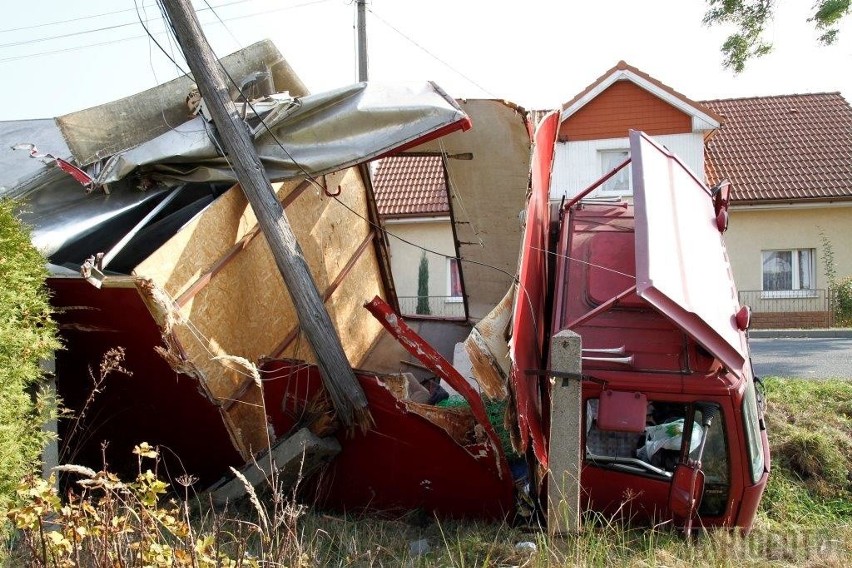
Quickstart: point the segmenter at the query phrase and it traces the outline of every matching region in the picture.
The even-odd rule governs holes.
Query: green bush
[[[36,464],[46,439],[41,427],[49,409],[44,397],[38,395],[38,384],[42,374],[40,360],[51,356],[58,344],[45,285],[46,270],[44,257],[32,246],[28,232],[15,217],[12,202],[0,199],[0,506],[12,497],[19,482]]]
[[[835,325],[842,327],[852,326],[852,276],[838,280],[832,287],[833,305],[835,313]]]

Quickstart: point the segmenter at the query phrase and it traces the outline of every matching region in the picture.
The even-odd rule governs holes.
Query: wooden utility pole
[[[371,422],[366,397],[357,380],[347,358],[282,206],[279,202],[253,145],[247,126],[239,117],[236,107],[232,101],[221,71],[189,0],[164,0],[163,4],[166,14],[172,25],[179,44],[217,129],[228,158],[236,173],[239,182],[266,238],[298,314],[300,325],[312,347],[326,388],[330,395],[339,419],[349,428],[355,423],[365,429]]]

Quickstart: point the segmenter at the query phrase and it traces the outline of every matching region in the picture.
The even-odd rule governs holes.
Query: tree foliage
[[[13,494],[20,480],[36,462],[43,447],[45,436],[41,429],[47,407],[43,398],[33,396],[42,374],[40,361],[52,355],[58,345],[44,281],[46,276],[45,260],[31,244],[29,236],[14,215],[12,203],[0,199],[0,504]]]
[[[421,255],[418,272],[418,296],[416,310],[416,314],[427,315],[431,314],[429,300],[429,271],[428,260],[425,251]]]
[[[748,60],[770,53],[773,44],[765,39],[764,34],[766,26],[774,16],[777,0],[707,0],[708,6],[703,21],[706,25],[730,24],[736,29],[724,42],[721,48],[724,58],[723,65],[737,73],[742,72]],[[840,21],[852,11],[852,0],[815,0],[812,15],[807,19],[821,34],[817,40],[824,45],[833,44],[837,39]]]

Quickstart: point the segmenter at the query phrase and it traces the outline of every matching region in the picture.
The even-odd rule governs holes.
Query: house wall
[[[601,155],[601,150],[628,150],[629,142],[627,137],[596,140],[589,140],[569,142],[560,142],[556,145],[550,195],[551,200],[559,200],[565,197],[569,198],[577,194],[600,178],[604,173]],[[703,137],[699,132],[680,134],[654,136],[655,140],[677,155],[692,171],[698,173],[699,179],[704,179],[704,162]],[[591,196],[605,196],[608,192],[602,192],[599,188]]]
[[[441,316],[464,316],[463,303],[456,301],[448,301],[442,297],[449,296],[449,279],[447,258],[456,256],[454,241],[449,216],[436,218],[404,219],[384,219],[383,223],[389,235],[388,239],[394,284],[403,314],[415,314],[413,298],[418,295],[419,267],[424,248],[434,252],[425,252],[429,268],[428,295],[435,297],[430,302],[430,315]]]
[[[826,277],[821,232],[827,236],[831,244],[838,277],[852,276],[852,247],[848,246],[852,239],[852,203],[805,208],[789,206],[740,206],[731,208],[729,228],[725,235],[730,260],[736,283],[743,302],[753,309],[753,327],[824,327],[829,325],[826,289],[828,285]],[[814,249],[816,254],[814,281],[815,292],[807,297],[795,298],[767,298],[758,292],[762,289],[762,250]]]
[[[692,131],[692,121],[690,116],[628,80],[621,80],[614,83],[585,105],[561,124],[558,136],[560,141],[577,141],[627,137],[629,129],[641,130],[653,136],[686,133]]]

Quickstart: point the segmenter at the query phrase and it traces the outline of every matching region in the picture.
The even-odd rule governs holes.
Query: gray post
[[[551,378],[551,417],[549,455],[548,510],[548,527],[551,534],[579,533],[581,527],[580,502],[580,473],[582,464],[581,445],[581,409],[581,366],[582,346],[581,337],[574,332],[563,330],[552,337],[550,351],[550,369],[560,377]]]
[[[364,82],[368,80],[368,67],[367,44],[366,26],[365,5],[366,0],[356,0],[357,8],[357,41],[358,73],[358,82]]]
[[[42,426],[43,430],[52,433],[52,438],[45,447],[42,454],[42,475],[44,479],[49,479],[53,468],[59,465],[58,421],[54,416],[50,421]],[[44,374],[43,379],[43,388],[55,398],[56,392],[55,365],[55,356],[50,358],[41,360],[40,365]]]

